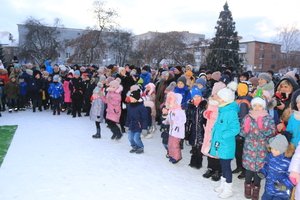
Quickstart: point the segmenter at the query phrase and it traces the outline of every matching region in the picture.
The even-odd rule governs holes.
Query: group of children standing
[[[255,200],[260,198],[261,179],[266,179],[264,192],[262,196],[262,200],[277,199],[289,199],[293,189],[297,184],[296,199],[300,198],[299,180],[300,176],[300,148],[298,144],[300,140],[300,90],[292,76],[286,76],[275,85],[269,73],[261,73],[256,80],[249,81],[245,74],[241,74],[239,83],[228,81],[228,76],[224,76],[219,72],[212,73],[213,80],[208,79],[207,74],[200,74],[197,79],[189,75],[193,72],[187,70],[184,75],[178,68],[162,71],[154,85],[147,77],[151,77],[147,69],[143,69],[142,73],[145,80],[137,77],[134,70],[128,71],[124,68],[120,68],[116,76],[107,76],[103,74],[98,74],[99,81],[93,84],[89,100],[89,107],[87,112],[91,120],[95,122],[96,132],[92,137],[96,139],[101,138],[101,130],[100,123],[105,121],[112,134],[111,139],[118,140],[122,138],[124,132],[128,132],[128,138],[131,148],[130,153],[144,154],[144,145],[141,137],[151,138],[150,128],[155,130],[155,119],[160,123],[162,142],[167,152],[166,156],[171,163],[176,164],[182,159],[181,150],[185,141],[191,148],[191,157],[189,166],[198,169],[202,167],[203,156],[206,156],[208,161],[207,170],[202,176],[220,182],[219,186],[214,189],[218,194],[219,198],[230,198],[233,194],[232,188],[233,174],[241,172],[238,178],[245,178],[244,187],[244,198]],[[80,71],[67,74],[62,84],[60,75],[55,75],[49,85],[47,92],[52,102],[53,115],[60,114],[62,101],[69,114],[81,116],[84,89]],[[7,101],[11,108],[15,105],[14,96],[7,92]],[[40,103],[32,94],[31,96],[34,108],[39,107]],[[15,81],[13,76],[5,87],[14,87]],[[231,161],[236,158],[237,169],[231,170]]]

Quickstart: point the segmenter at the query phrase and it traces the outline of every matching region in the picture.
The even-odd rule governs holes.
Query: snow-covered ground
[[[189,151],[190,147],[185,147],[183,151],[183,159],[176,165],[171,164],[165,157],[165,151],[161,143],[160,134],[157,130],[153,139],[143,139],[146,153],[138,155],[129,153],[130,148],[126,133],[119,142],[110,140],[111,132],[106,128],[105,124],[101,124],[102,136],[100,140],[91,137],[95,132],[94,122],[90,121],[88,117],[74,118],[63,113],[59,116],[53,116],[50,111],[46,111],[33,113],[29,110],[15,113],[2,113],[0,120],[0,125],[19,125],[0,171],[0,200],[7,200],[112,200],[135,200],[139,199],[146,200],[154,200],[158,199],[169,200],[210,200],[219,199],[213,189],[218,183],[202,177],[206,169],[206,158],[204,158],[203,168],[196,170],[188,166],[190,157]],[[243,182],[234,175],[234,196],[229,199],[243,200]],[[235,169],[235,163],[233,160],[231,168]]]

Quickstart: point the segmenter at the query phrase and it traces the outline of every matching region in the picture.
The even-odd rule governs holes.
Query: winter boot
[[[223,176],[222,178],[221,176],[220,185],[214,188],[214,191],[218,193],[222,193],[224,189],[224,185],[226,180]]]
[[[217,169],[211,177],[212,180],[215,181],[219,181],[221,177],[221,174]]]
[[[210,178],[214,173],[215,172],[211,169],[208,169],[203,175],[204,178]]]
[[[101,138],[100,129],[101,128],[97,128],[97,130],[96,134],[92,136],[93,138],[98,139],[99,138],[100,139]]]
[[[258,200],[259,198],[259,196],[260,186],[254,186],[252,192],[252,200]]]
[[[244,194],[245,198],[250,199],[251,199],[252,195],[252,186],[253,185],[249,184],[244,183]]]
[[[54,109],[53,111],[53,115],[56,115],[56,111]]]
[[[226,199],[232,196],[233,194],[232,187],[232,183],[229,183],[225,182],[224,184],[223,191],[217,196],[220,198]]]
[[[246,173],[244,168],[238,176],[238,179],[244,179],[246,175],[244,174]]]

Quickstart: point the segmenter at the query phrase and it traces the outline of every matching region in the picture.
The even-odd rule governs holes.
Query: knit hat
[[[233,82],[230,82],[227,86],[227,87],[220,90],[217,94],[221,99],[227,103],[230,103],[234,101],[235,97],[235,91],[237,88],[237,83]]]
[[[251,82],[253,86],[253,87],[257,87],[259,85],[258,80],[258,78],[256,77],[251,77],[249,80],[249,82]]]
[[[269,140],[269,146],[274,149],[278,150],[280,153],[281,154],[285,153],[288,147],[288,142],[285,136],[280,134],[277,135]]]
[[[238,84],[237,88],[237,92],[238,96],[243,97],[243,96],[247,96],[248,92],[249,92],[249,88],[247,84],[247,83],[242,82]]]
[[[266,106],[266,101],[260,97],[254,97],[251,101],[251,106],[254,107],[254,105],[258,104],[261,105],[262,105],[262,106],[265,110]]]
[[[53,77],[53,81],[58,82],[59,80],[59,75],[54,75]]]
[[[290,71],[288,72],[283,76],[285,77],[289,77],[295,80],[296,82],[297,80],[297,78],[295,76],[295,72],[294,71]]]
[[[120,86],[120,82],[118,80],[114,80],[110,82],[109,85],[110,87],[117,88]]]
[[[206,85],[207,80],[206,82],[206,80],[202,78],[198,78],[195,83],[198,84],[200,84],[205,87]]]
[[[191,97],[193,98],[197,95],[202,97],[202,93],[200,89],[197,87],[193,87],[190,92],[191,93]]]
[[[270,74],[263,72],[264,73],[260,73],[258,76],[258,79],[263,79],[267,81],[268,82],[270,82],[272,80],[272,76],[271,78]]]
[[[32,76],[33,75],[33,71],[30,69],[26,69],[26,72],[27,74]]]
[[[185,85],[186,85],[186,80],[185,76],[180,76],[177,81],[178,82],[176,83],[181,82]]]
[[[75,70],[74,75],[80,76],[80,71],[79,70]]]
[[[226,87],[226,86],[223,82],[219,81],[219,82],[214,83],[211,94],[213,95],[217,94],[218,91]]]
[[[141,90],[139,89],[137,90],[135,90],[130,93],[130,97],[132,97],[137,100],[139,100],[141,97]]]
[[[167,91],[173,91],[174,90],[176,86],[176,82],[172,81],[174,82],[171,82],[165,90],[165,91],[169,92]]]
[[[219,81],[221,77],[221,72],[219,71],[215,71],[217,72],[213,72],[211,76],[211,78],[217,81]]]

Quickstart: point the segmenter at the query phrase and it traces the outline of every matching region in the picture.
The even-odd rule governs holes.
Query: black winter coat
[[[190,101],[186,110],[186,116],[187,120],[185,126],[186,128],[185,133],[185,139],[188,140],[188,141],[190,145],[200,147],[202,144],[204,136],[204,125],[206,125],[206,118],[203,117],[203,114],[206,108],[207,102],[206,100],[202,100],[198,107],[197,107]]]

